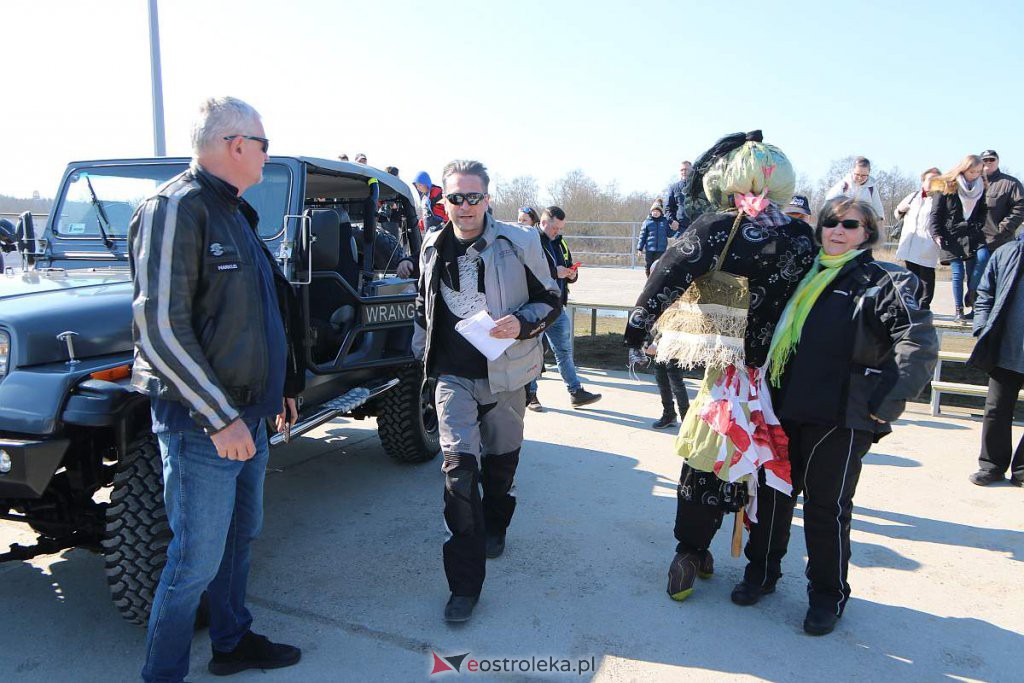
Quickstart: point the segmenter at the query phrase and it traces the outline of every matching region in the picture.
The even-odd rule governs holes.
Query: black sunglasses
[[[445,195],[447,201],[456,206],[461,206],[463,202],[467,202],[472,206],[478,205],[484,198],[487,194],[476,192],[472,192],[470,193],[453,193]]]
[[[855,230],[863,226],[860,221],[853,219],[847,219],[841,220],[833,218],[822,221],[822,228],[834,228],[841,225],[846,230]]]
[[[986,157],[982,159],[982,161],[988,163],[997,161],[997,158],[993,157]]]
[[[262,137],[238,134],[230,135],[223,138],[226,142],[236,138],[241,138],[256,141],[262,143],[262,150],[265,154],[268,153],[269,145],[269,139]]]

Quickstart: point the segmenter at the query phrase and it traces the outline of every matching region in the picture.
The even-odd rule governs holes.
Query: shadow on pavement
[[[571,659],[596,657],[601,673],[624,681],[651,677],[651,663],[777,681],[858,678],[934,679],[942,675],[1009,680],[1020,674],[1013,653],[1024,651],[1024,637],[981,620],[941,616],[854,597],[835,634],[826,638],[808,638],[799,628],[805,611],[803,534],[795,529],[778,592],[750,609],[731,604],[728,593],[741,576],[744,560],[728,557],[730,518],[715,538],[716,574],[682,604],[665,595],[666,568],[673,555],[674,484],[625,455],[558,442],[558,434],[524,443],[517,485],[518,505],[504,556],[488,563],[488,577],[472,622],[459,629],[448,628],[440,618],[448,592],[440,563],[443,539],[441,459],[413,467],[391,462],[363,427],[352,428],[350,447],[310,457],[309,448],[290,446],[275,453],[267,480],[264,532],[255,547],[250,593],[258,631],[263,628],[304,648],[302,664],[274,673],[274,681],[345,680],[428,680],[432,653],[489,658],[547,656]],[[78,680],[132,680],[141,664],[144,631],[123,622],[108,602],[100,558],[75,551],[52,565],[53,577],[25,564],[0,570],[1,627],[7,639],[0,657],[0,679],[63,681],[72,670]],[[1020,559],[1021,533],[975,528],[878,510],[856,508],[858,512],[904,525],[885,526],[854,517],[854,528],[892,537],[1013,552]],[[859,543],[853,557],[865,566],[913,570],[912,561],[880,546]],[[192,679],[205,680],[205,635],[194,646]],[[101,653],[71,665],[68,653]],[[332,428],[332,436],[346,438],[345,426]],[[678,679],[680,672],[664,670],[664,680]]]

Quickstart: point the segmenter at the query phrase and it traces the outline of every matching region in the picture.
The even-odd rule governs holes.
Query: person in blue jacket
[[[652,264],[664,254],[668,247],[668,239],[677,237],[680,233],[672,228],[669,218],[665,216],[662,204],[659,200],[652,205],[649,216],[643,223],[638,239],[636,248],[638,253],[643,255],[645,262],[645,274],[649,277]]]

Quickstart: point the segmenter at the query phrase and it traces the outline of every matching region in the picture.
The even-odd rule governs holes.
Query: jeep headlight
[[[10,335],[6,331],[0,330],[0,380],[7,375],[10,347]]]

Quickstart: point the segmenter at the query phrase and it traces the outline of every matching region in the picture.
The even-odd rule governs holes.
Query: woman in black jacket
[[[787,435],[794,488],[793,498],[778,496],[773,507],[762,506],[745,551],[748,561],[743,581],[734,588],[732,601],[749,606],[774,589],[787,546],[796,493],[803,490],[809,603],[803,630],[816,636],[831,633],[851,593],[847,582],[853,497],[861,469],[861,460],[874,442],[891,431],[890,423],[901,415],[906,400],[917,395],[930,378],[939,346],[929,311],[918,308],[918,279],[901,266],[874,261],[869,249],[880,233],[871,206],[844,196],[827,201],[820,213],[814,236],[822,246],[814,265],[790,299],[775,330],[768,356],[769,380],[776,392],[772,401]]]
[[[978,261],[987,260],[988,254],[984,247],[985,243],[984,227],[986,215],[985,188],[982,176],[983,160],[975,155],[967,155],[956,167],[932,180],[933,200],[929,229],[932,234],[939,239],[941,249],[940,262],[951,266],[956,319],[960,322],[973,317],[973,313],[967,316],[963,314],[963,306],[972,306],[974,295],[981,272],[977,266],[985,267]],[[966,298],[964,292],[965,280],[967,285]]]

